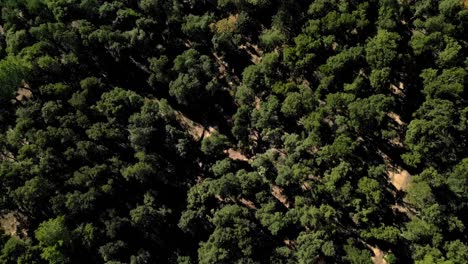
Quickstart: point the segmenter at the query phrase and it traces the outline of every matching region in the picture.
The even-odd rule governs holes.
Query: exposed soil
[[[230,159],[234,160],[249,161],[249,159],[247,157],[237,150],[235,150],[231,148],[230,148],[226,150],[225,149],[225,153],[227,153]]]
[[[260,98],[256,96],[255,99],[254,106],[255,104],[255,109],[259,110],[260,108],[261,99]]]
[[[397,114],[393,112],[389,112],[387,115],[397,124],[400,126],[402,126],[406,125],[406,123],[402,121],[400,116]]]
[[[374,256],[372,257],[371,258],[373,263],[376,264],[388,264],[384,257],[385,257],[385,253],[377,247],[375,247],[369,246],[373,252]]]
[[[27,235],[27,230],[22,226],[24,226],[23,222],[25,221],[24,215],[23,217],[20,213],[14,212],[10,212],[1,216],[0,217],[0,226],[7,235],[11,236],[22,237],[26,237]]]
[[[284,193],[284,189],[278,186],[273,184],[271,188],[271,192],[274,197],[282,204],[287,208],[290,208],[291,206],[291,205],[288,198]]]
[[[402,191],[406,191],[409,183],[410,181],[411,176],[408,171],[405,170],[401,168],[395,168],[389,171],[388,170],[388,175],[392,184],[394,185],[396,189]]]
[[[399,81],[398,86],[397,86],[393,84],[390,85],[391,87],[392,92],[396,95],[400,96],[404,96],[403,91],[405,88],[403,83]]]
[[[32,92],[28,89],[23,88],[19,88],[17,92],[16,100],[18,101],[22,101],[28,99],[32,97]]]
[[[257,208],[253,202],[244,198],[240,198],[238,201],[245,206],[250,209],[257,209]]]

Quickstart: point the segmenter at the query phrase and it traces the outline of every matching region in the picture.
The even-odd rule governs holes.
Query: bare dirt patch
[[[259,110],[261,105],[259,104],[261,104],[261,100],[260,98],[256,96],[255,98],[254,105],[256,110]]]
[[[32,97],[32,93],[29,89],[23,88],[19,88],[17,92],[16,100],[19,101],[21,101],[29,99]]]
[[[19,213],[17,212],[10,212],[0,216],[0,226],[7,235],[11,236],[22,237],[26,237],[27,235],[27,230],[22,226],[24,226],[23,222],[25,221],[25,217]]]
[[[387,168],[387,173],[389,180],[391,183],[397,190],[404,191],[406,190],[409,184],[411,177],[411,176],[408,171],[399,166],[393,164],[391,158],[381,150],[376,151],[382,158]]]
[[[404,84],[401,81],[400,83],[399,81],[398,86],[397,86],[393,84],[390,85],[390,87],[392,91],[395,95],[402,96],[404,95],[403,92],[405,88]]]
[[[391,182],[397,190],[405,191],[407,188],[409,184],[411,176],[408,171],[405,170],[397,167],[388,171],[388,175]]]
[[[234,160],[249,161],[249,159],[239,151],[237,150],[232,149],[234,148],[230,148],[226,150],[223,152],[227,153],[230,159]]]
[[[291,205],[288,198],[284,193],[284,189],[278,186],[273,184],[271,188],[271,192],[274,197],[282,204],[287,208],[290,208],[291,206]]]
[[[388,264],[388,263],[385,259],[385,254],[382,250],[377,247],[375,247],[369,246],[372,251],[374,255],[375,256],[371,257],[373,263],[376,264]]]
[[[397,114],[393,112],[389,112],[387,115],[397,124],[400,126],[402,126],[406,125],[406,123],[402,121],[400,115]]]
[[[301,185],[301,189],[305,191],[309,191],[313,189],[312,188],[309,183],[305,182],[304,181]]]
[[[250,209],[257,209],[257,208],[253,202],[244,198],[240,198],[238,201],[245,206]]]

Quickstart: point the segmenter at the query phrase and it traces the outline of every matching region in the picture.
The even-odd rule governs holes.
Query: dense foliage
[[[0,210],[16,223],[15,230],[0,235],[0,263],[372,263],[371,257],[385,263],[468,264],[468,88],[468,1],[458,0],[280,0],[0,0]]]

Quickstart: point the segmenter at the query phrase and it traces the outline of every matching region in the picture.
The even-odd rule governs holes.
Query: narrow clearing
[[[377,247],[368,246],[371,248],[371,249],[374,255],[375,256],[371,257],[373,263],[376,264],[388,264],[388,263],[385,259],[385,254],[382,250]]]
[[[389,171],[388,170],[388,175],[391,182],[397,190],[404,191],[406,191],[410,181],[411,175],[405,170],[401,168],[396,168]]]

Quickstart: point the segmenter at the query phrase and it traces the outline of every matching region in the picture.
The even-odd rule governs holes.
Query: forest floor
[[[14,236],[18,237],[19,236],[26,237],[27,235],[27,230],[24,228],[22,228],[24,220],[24,216],[16,212],[10,212],[0,216],[0,226],[1,228],[5,233],[6,234],[10,236]]]
[[[32,93],[31,90],[23,88],[19,88],[17,92],[16,100],[21,101],[28,99],[32,97]]]
[[[373,263],[376,264],[388,264],[388,263],[385,259],[385,254],[382,250],[377,247],[370,247],[375,256],[371,257]]]
[[[389,178],[391,182],[397,190],[404,191],[406,190],[409,184],[411,176],[408,171],[405,170],[401,168],[397,168],[390,170],[388,173]]]
[[[228,154],[229,158],[233,160],[248,161],[250,161],[246,156],[239,151],[232,148],[230,148],[224,151],[224,152]]]

